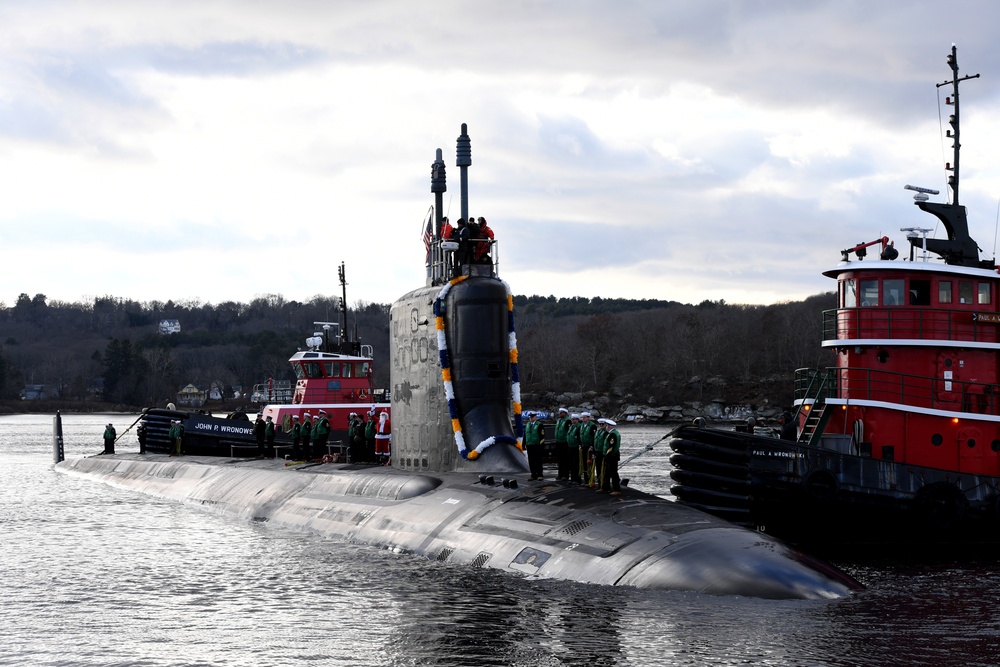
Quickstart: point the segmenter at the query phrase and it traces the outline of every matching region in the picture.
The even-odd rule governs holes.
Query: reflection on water
[[[996,604],[1000,576],[993,561],[902,566],[881,562],[846,566],[868,589],[840,602],[781,601],[605,587],[526,578],[343,544],[270,526],[244,522],[53,472],[51,464],[51,417],[41,416],[0,417],[0,564],[4,641],[0,643],[0,665],[501,665],[994,665],[1000,652],[1000,616]],[[668,496],[670,455],[663,443],[622,470],[634,486]],[[68,457],[99,452],[106,416],[67,417],[64,423]],[[664,435],[666,428],[622,427],[627,454]],[[111,418],[124,427],[135,417]]]

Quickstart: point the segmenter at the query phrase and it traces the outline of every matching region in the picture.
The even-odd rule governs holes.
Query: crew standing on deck
[[[478,223],[480,239],[477,243],[475,254],[475,262],[487,264],[492,263],[492,259],[490,252],[494,238],[494,231],[489,227],[485,218],[479,216]]]
[[[596,425],[591,419],[591,415],[588,411],[581,414],[580,437],[581,444],[580,447],[580,463],[582,480],[581,485],[586,486],[592,486],[594,478],[594,444],[596,429]]]
[[[257,454],[258,458],[263,458],[264,454],[266,424],[265,424],[262,413],[257,413],[253,428],[253,432],[257,448]]]
[[[273,454],[274,448],[274,444],[276,433],[275,425],[271,416],[269,414],[266,418],[265,429],[265,442],[267,450]]]
[[[383,409],[379,415],[379,419],[375,437],[375,449],[376,453],[379,457],[379,463],[386,466],[390,462],[391,450],[391,424],[388,413]]]
[[[376,441],[377,421],[374,409],[368,411],[368,420],[365,426],[366,460],[373,463],[377,462],[376,445]]]
[[[320,409],[318,418],[312,429],[313,458],[320,458],[327,454],[327,444],[331,428],[329,419],[325,410]]]
[[[109,454],[113,455],[115,452],[115,447],[116,431],[112,423],[107,424],[107,425],[103,435],[104,443],[104,450],[103,454]]]
[[[607,431],[605,418],[599,418],[597,430],[594,435],[594,474],[592,486],[596,486],[598,494],[603,492],[605,442]]]
[[[561,406],[558,410],[559,415],[554,428],[555,452],[557,463],[557,480],[566,480],[568,477],[568,470],[569,466],[568,455],[569,455],[567,437],[571,424],[571,420],[568,409]]]
[[[168,437],[172,445],[172,452],[170,456],[182,456],[182,441],[184,432],[184,428],[180,420],[176,419],[171,421],[172,425],[168,432]]]
[[[302,442],[302,450],[304,460],[309,460],[310,456],[311,436],[312,425],[311,418],[311,414],[308,412],[304,412],[303,420],[300,431]]]
[[[621,437],[616,428],[616,422],[608,418],[605,422],[604,453],[604,469],[602,490],[613,496],[621,496],[618,468],[620,458],[620,451]]]
[[[538,415],[535,411],[529,414],[529,422],[525,426],[524,441],[528,456],[529,468],[531,476],[529,480],[543,480],[543,465],[545,434],[544,425],[537,419]]]
[[[570,481],[575,484],[582,484],[581,471],[582,465],[581,458],[581,439],[580,434],[581,428],[580,415],[576,413],[570,414],[571,424],[567,436],[567,458],[569,477]]]
[[[136,433],[139,445],[139,454],[146,454],[147,428],[148,420],[144,418],[140,420]]]
[[[301,459],[301,453],[300,449],[301,439],[301,430],[302,426],[297,415],[293,415],[292,419],[293,421],[290,433],[292,444],[292,455],[294,459],[299,460]]]
[[[357,413],[353,412],[349,413],[348,432],[348,442],[350,462],[360,462],[363,457],[363,444],[364,440],[363,433],[363,422]]]

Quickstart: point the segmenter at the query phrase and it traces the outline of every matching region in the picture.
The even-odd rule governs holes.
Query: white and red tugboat
[[[296,379],[294,387],[268,382],[254,386],[253,399],[263,405],[259,410],[262,420],[270,417],[277,426],[275,445],[289,445],[294,416],[303,422],[308,418],[314,422],[324,415],[330,422],[329,442],[346,443],[351,415],[356,413],[366,421],[377,420],[381,412],[390,413],[389,392],[374,387],[374,361],[372,347],[347,336],[346,280],[343,262],[338,269],[341,288],[341,322],[315,322],[320,331],[305,340],[307,349],[298,351],[288,359]],[[241,412],[222,418],[200,413],[154,408],[145,409],[145,435],[149,451],[166,451],[170,447],[167,436],[171,422],[178,419],[184,426],[184,452],[205,455],[231,455],[234,446],[244,450],[255,443],[252,416]],[[275,451],[267,447],[267,454],[273,456]]]
[[[977,76],[959,77],[955,47],[947,59],[953,77],[937,86],[952,86],[948,136],[953,142],[953,162],[948,164],[951,204],[928,201],[938,191],[910,186],[917,207],[935,216],[947,231],[947,239],[927,239],[929,229],[907,228],[911,253],[902,260],[887,237],[842,251],[843,262],[823,274],[837,281],[838,308],[824,313],[824,345],[836,358],[831,368],[797,370],[794,391],[796,440],[785,440],[692,425],[680,428],[672,442],[673,494],[684,503],[793,542],[832,546],[884,543],[1000,543],[1000,277],[994,260],[980,260],[978,245],[969,234],[965,208],[959,204],[959,83]],[[880,245],[879,258],[864,260],[867,246]]]

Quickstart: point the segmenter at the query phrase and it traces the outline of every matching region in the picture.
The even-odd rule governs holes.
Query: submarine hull
[[[174,459],[165,456],[123,454],[70,460],[57,465],[57,470],[93,477],[115,486],[204,507],[245,520],[265,522],[450,563],[588,583],[746,595],[769,598],[836,598],[859,586],[843,574],[814,562],[776,541],[679,504],[630,489],[614,500],[590,490],[561,482],[535,483],[508,489],[498,477],[484,483],[473,473],[438,475],[411,473],[390,468],[364,468],[324,463],[306,468],[286,466],[277,460],[237,460],[209,457]]]

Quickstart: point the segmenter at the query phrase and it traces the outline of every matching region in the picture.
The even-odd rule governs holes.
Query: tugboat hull
[[[779,439],[726,430],[685,426],[677,431],[671,443],[674,487],[670,490],[682,503],[748,527],[755,528],[790,542],[811,547],[889,544],[1000,544],[1000,479],[871,458]]]

